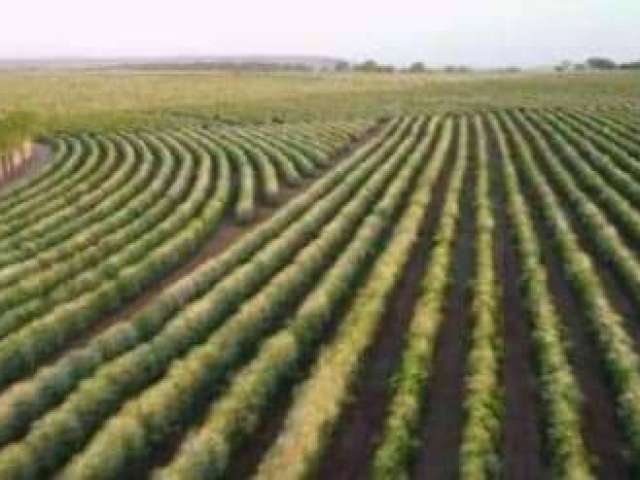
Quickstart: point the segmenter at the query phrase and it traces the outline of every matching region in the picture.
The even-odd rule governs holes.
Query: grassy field
[[[84,128],[130,121],[158,121],[176,115],[195,115],[216,116],[233,121],[268,122],[275,118],[290,120],[339,119],[376,115],[396,115],[404,113],[504,106],[611,106],[636,107],[640,96],[640,75],[636,73],[568,74],[525,73],[519,74],[440,74],[420,75],[398,74],[319,74],[185,73],[173,72],[144,73],[99,72],[0,73],[0,112],[24,111],[43,117],[50,128]]]
[[[629,73],[595,74],[336,75],[195,73],[35,72],[0,74],[0,106],[25,132],[46,135],[30,161],[0,172],[0,478],[5,479],[364,479],[615,479],[638,478],[640,458],[640,75]]]

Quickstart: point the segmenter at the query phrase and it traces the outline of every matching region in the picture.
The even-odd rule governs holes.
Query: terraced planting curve
[[[342,121],[229,126],[200,120],[177,128],[68,133],[47,139],[50,159],[0,193],[0,479],[124,479],[359,479],[632,478],[640,472],[640,132],[637,116],[623,109],[511,108]]]

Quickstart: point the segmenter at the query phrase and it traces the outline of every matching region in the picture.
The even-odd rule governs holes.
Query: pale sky
[[[620,61],[640,59],[640,0],[390,0],[380,1],[348,0],[227,0],[223,1],[205,0],[5,0],[2,9],[2,25],[0,29],[0,58],[67,56],[120,56],[290,54],[328,55],[357,60],[372,57],[380,61],[402,65],[418,59],[430,65],[463,64],[478,66],[517,65],[530,66],[557,62],[564,59],[581,60],[590,55],[605,55]]]

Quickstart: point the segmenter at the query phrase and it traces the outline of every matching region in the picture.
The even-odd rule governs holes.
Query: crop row
[[[187,302],[204,294],[208,289],[223,277],[225,281],[189,308],[190,314],[185,311],[171,322],[154,342],[159,352],[171,345],[172,355],[178,355],[199,337],[206,335],[209,329],[215,327],[216,317],[207,316],[208,322],[193,323],[207,312],[202,310],[202,304],[208,304],[220,311],[218,318],[228,309],[233,309],[234,297],[229,296],[230,291],[234,293],[236,302],[240,302],[269,276],[269,264],[272,274],[288,261],[295,252],[297,242],[300,248],[314,236],[314,229],[320,228],[339,204],[349,198],[353,189],[363,182],[379,163],[384,160],[384,153],[359,164],[360,159],[371,150],[368,146],[341,165],[302,197],[226,255],[204,266],[192,277],[187,278],[125,326],[118,325],[106,331],[85,349],[86,357],[104,356],[105,360],[128,350],[161,330],[173,315]],[[110,378],[108,372],[118,371],[119,366],[134,365],[136,370],[143,370],[142,380],[151,382],[158,369],[146,371],[145,366],[151,358],[148,354],[153,345],[144,345],[122,357],[108,369],[103,368],[101,379]],[[260,260],[246,265],[230,276],[230,269],[247,261],[260,246],[278,234],[281,229],[311,206],[316,214],[307,213],[304,220],[292,225],[278,242],[273,242],[261,252]],[[84,372],[80,372],[85,365],[76,357],[71,355],[59,363],[58,374],[63,375],[87,375],[102,362],[96,362]],[[125,377],[115,375],[113,387],[124,386],[135,389],[136,381],[132,385],[122,384]],[[45,374],[35,378],[43,388],[52,377]],[[42,411],[37,397],[33,395],[31,406],[38,411]],[[318,198],[329,192],[336,186],[340,187],[322,201],[317,202]],[[401,129],[396,137],[391,137],[391,146],[399,141],[403,134]],[[354,168],[359,172],[345,179],[345,175]],[[196,329],[183,328],[190,319]],[[72,396],[77,399],[86,398],[81,391]],[[225,302],[213,302],[212,296],[224,298]],[[92,378],[83,388],[90,388],[95,383]],[[165,357],[164,365],[168,365],[170,358]],[[10,402],[19,409],[21,404]],[[377,147],[381,142],[375,141],[373,146]],[[77,384],[79,379],[73,379],[72,384]],[[17,397],[22,397],[19,388]]]
[[[535,156],[526,138],[510,116],[502,112],[498,115],[502,125],[514,145],[517,170],[523,181],[534,193],[543,218],[553,232],[553,243],[560,257],[568,279],[581,302],[602,355],[603,362],[615,391],[621,422],[627,433],[634,457],[638,459],[640,443],[640,364],[632,342],[624,328],[624,320],[610,303],[604,287],[591,258],[583,251],[557,196],[550,187],[535,161]],[[523,129],[527,132],[525,124],[520,124]]]

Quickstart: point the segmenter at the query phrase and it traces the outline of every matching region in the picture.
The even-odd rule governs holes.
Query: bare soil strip
[[[552,242],[553,233],[532,208],[534,222],[548,274],[548,280],[560,318],[564,320],[570,343],[570,362],[583,396],[582,433],[588,450],[596,459],[595,471],[599,478],[616,479],[629,478],[630,464],[625,440],[617,422],[615,399],[608,386],[605,372],[602,363],[602,358],[588,330],[589,321],[571,289],[562,269],[562,261],[555,252]],[[525,186],[524,190],[531,205],[535,205],[537,200]]]
[[[471,311],[470,313],[471,295],[470,286],[473,279],[474,265],[475,220],[473,200],[475,190],[476,160],[472,158],[465,176],[461,212],[461,219],[454,251],[450,290],[444,312],[444,322],[438,335],[431,377],[428,381],[423,424],[418,434],[418,439],[422,444],[417,451],[414,478],[428,478],[433,480],[458,478],[459,454],[464,416],[463,406],[466,362],[470,331]],[[471,130],[470,141],[475,138]]]
[[[442,209],[456,154],[457,146],[454,141],[448,153],[447,164],[440,174],[429,206],[423,220],[419,236],[403,275],[389,299],[384,316],[371,348],[363,362],[364,367],[353,393],[352,400],[343,413],[337,430],[319,468],[318,478],[328,478],[342,480],[368,479],[371,460],[382,430],[389,401],[389,387],[392,376],[398,365],[406,342],[405,332],[413,315],[414,308],[421,289],[421,282],[429,256],[431,240],[438,224],[439,215]]]
[[[0,192],[9,191],[18,180],[25,178],[34,176],[45,163],[51,159],[52,155],[51,149],[48,145],[35,143],[30,158],[23,162],[16,168],[12,170],[5,175],[0,175]]]
[[[543,423],[541,407],[540,386],[536,374],[532,326],[527,313],[519,287],[521,272],[510,222],[507,215],[506,194],[500,175],[502,160],[495,136],[491,130],[487,128],[492,185],[492,198],[494,206],[494,217],[496,224],[494,243],[494,260],[496,271],[496,278],[500,279],[502,292],[501,309],[503,315],[504,353],[502,377],[505,392],[505,414],[503,426],[503,477],[525,480],[535,480],[548,477],[549,465],[543,463],[543,435],[540,427]]]

